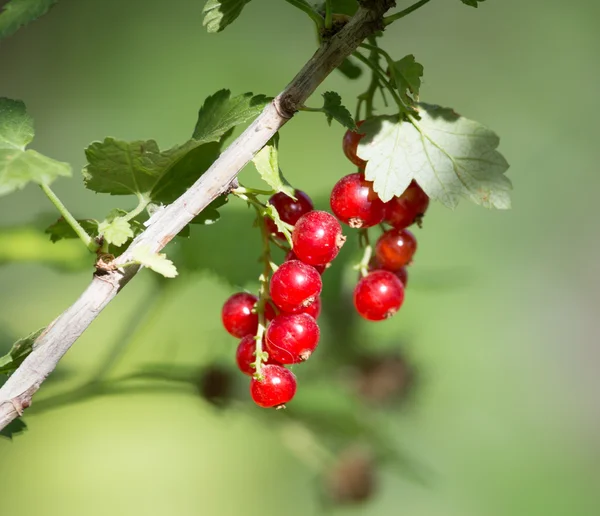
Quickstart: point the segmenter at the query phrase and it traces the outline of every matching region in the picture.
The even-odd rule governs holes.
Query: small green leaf
[[[278,192],[283,192],[290,197],[294,197],[294,189],[283,176],[279,167],[278,160],[278,133],[255,155],[252,161],[261,177],[272,189]]]
[[[22,433],[27,430],[27,426],[25,422],[20,418],[19,418],[12,421],[0,431],[0,437],[9,438],[7,439],[11,440],[16,436]]]
[[[0,39],[7,37],[15,33],[18,29],[45,14],[58,0],[12,0],[4,5],[4,9],[0,14]]]
[[[214,33],[222,31],[225,27],[232,23],[241,13],[244,7],[251,0],[207,0],[203,10],[204,16],[203,24],[209,33]]]
[[[266,209],[264,215],[272,219],[276,226],[278,231],[284,235],[291,248],[293,246],[290,230],[288,224],[282,221],[280,217],[278,212],[275,207],[268,203],[267,202]]]
[[[346,78],[353,80],[359,78],[362,74],[363,70],[350,59],[346,58],[336,69],[343,74]]]
[[[134,236],[133,230],[127,220],[121,217],[117,217],[110,221],[105,220],[98,225],[99,234],[109,243],[119,247],[124,244],[128,240]]]
[[[482,2],[486,0],[460,0],[466,5],[471,6],[477,8],[478,6],[478,2]]]
[[[41,335],[45,328],[42,328],[23,338],[16,341],[13,345],[11,349],[7,354],[0,358],[0,374],[9,375],[14,372],[30,353],[34,349],[33,345],[36,339]]]
[[[74,239],[79,238],[71,226],[67,223],[63,217],[60,217],[57,221],[47,228],[46,228],[45,233],[50,235],[50,240],[55,243],[63,239]],[[81,219],[77,221],[81,226],[90,236],[94,237],[98,235],[98,221],[94,219]]]
[[[138,247],[133,251],[132,258],[137,262],[145,267],[149,268],[167,278],[174,278],[178,274],[176,268],[171,260],[167,259],[166,254],[152,253],[148,247]]]
[[[360,127],[366,135],[358,145],[358,156],[367,161],[365,175],[367,179],[374,182],[374,189],[384,202],[403,193],[412,180],[416,181],[430,198],[438,200],[450,208],[455,208],[461,196],[470,198],[475,203],[500,209],[510,209],[510,198],[511,182],[504,174],[509,165],[497,149],[500,140],[496,134],[479,123],[460,116],[450,109],[420,103],[418,110],[421,120],[399,121],[398,117],[382,116],[369,119]]]
[[[260,113],[271,99],[263,95],[255,95],[247,93],[231,98],[231,91],[223,89],[208,97],[199,111],[197,123],[192,138],[206,142],[217,141],[225,135],[229,130],[254,118]]]
[[[324,100],[324,105],[322,109],[326,116],[328,123],[331,124],[332,119],[334,119],[349,130],[356,131],[356,125],[351,114],[343,104],[342,106],[340,94],[330,91],[323,94]]]
[[[419,63],[415,61],[415,57],[411,54],[406,56],[400,60],[393,63],[390,69],[391,76],[399,92],[402,99],[407,105],[411,105],[418,100],[421,83],[421,78],[423,74],[423,66]],[[409,92],[412,97],[409,97]]]
[[[27,114],[23,102],[0,97],[0,196],[8,194],[23,188],[30,182],[41,184],[48,184],[60,176],[69,176],[71,172],[70,165],[45,156],[34,150],[25,150],[26,146],[32,141],[34,133],[32,118]]]
[[[0,97],[0,149],[15,149],[24,150],[27,145],[32,141],[34,136],[33,121],[31,117],[27,114],[25,104],[21,101]]]

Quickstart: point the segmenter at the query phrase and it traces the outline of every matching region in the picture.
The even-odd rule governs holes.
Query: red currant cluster
[[[366,180],[363,174],[366,162],[357,156],[357,147],[363,135],[357,132],[347,131],[343,139],[343,149],[346,156],[350,161],[359,167],[359,172],[345,176],[334,186],[330,199],[331,209],[338,219],[353,228],[360,228],[365,246],[365,254],[360,268],[361,276],[354,290],[354,304],[358,313],[367,320],[376,321],[388,318],[397,312],[404,300],[404,288],[408,280],[406,268],[412,261],[417,245],[414,235],[405,228],[415,223],[419,224],[429,204],[429,198],[414,180],[402,195],[384,203],[374,191],[372,183]],[[369,242],[367,229],[380,224],[384,231],[376,242],[374,256]]]
[[[236,293],[225,302],[222,311],[222,320],[225,328],[232,335],[241,339],[236,356],[239,369],[251,377],[250,392],[255,403],[262,407],[281,407],[293,398],[296,390],[296,379],[294,374],[283,366],[299,363],[308,359],[317,347],[320,334],[319,327],[316,321],[320,314],[322,285],[321,274],[338,253],[345,240],[340,224],[331,214],[313,209],[312,201],[304,192],[295,191],[296,201],[282,193],[276,194],[268,201],[277,211],[281,220],[294,228],[291,234],[293,249],[288,252],[282,265],[276,268],[268,283],[268,292],[263,292],[260,297],[247,293]],[[283,233],[279,232],[271,219],[267,218],[263,221],[271,240],[285,240]]]

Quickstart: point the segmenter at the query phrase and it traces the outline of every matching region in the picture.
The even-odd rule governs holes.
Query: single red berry
[[[353,228],[369,228],[382,222],[385,216],[386,206],[374,191],[372,182],[367,181],[361,173],[354,173],[344,177],[337,182],[332,191],[330,198],[330,205],[333,212],[340,221],[347,224]]]
[[[283,364],[289,364],[296,363],[307,360],[316,348],[319,340],[320,333],[319,328],[314,318],[307,314],[304,313],[287,315],[281,314],[271,321],[266,332],[266,349],[273,360]]]
[[[252,398],[257,405],[264,408],[272,408],[270,407],[282,408],[294,397],[297,387],[295,374],[280,365],[272,365],[265,365],[262,369],[263,378],[260,381],[253,377],[250,384],[250,390]]]
[[[253,311],[258,298],[250,293],[240,292],[231,296],[224,304],[222,310],[222,322],[228,333],[237,338],[242,338],[248,335],[255,335],[258,328],[258,315]],[[272,320],[275,316],[275,312],[272,306],[268,302],[265,306],[265,315],[267,320]]]
[[[363,160],[357,156],[357,149],[359,142],[365,135],[358,132],[347,130],[343,138],[343,151],[346,156],[351,162],[359,167],[364,168],[367,162]],[[355,124],[360,127],[364,121],[359,121]]]
[[[317,320],[320,315],[321,311],[321,298],[317,297],[308,307],[305,307],[295,313],[302,313],[307,314]],[[282,315],[291,315],[291,313],[281,312]]]
[[[292,233],[293,250],[296,255],[302,262],[312,265],[326,265],[336,257],[345,241],[340,224],[333,215],[323,211],[314,210],[304,215],[298,220]]]
[[[391,229],[382,234],[378,240],[375,247],[375,257],[380,268],[391,271],[397,271],[402,267],[411,263],[414,254],[417,248],[417,243],[416,239],[412,233],[405,229],[401,230]]]
[[[283,263],[272,276],[270,283],[270,294],[271,298],[278,308],[286,312],[296,313],[311,305],[321,292],[322,288],[322,281],[320,275],[315,268],[298,260],[291,260]]]
[[[404,298],[404,288],[401,281],[394,273],[383,270],[376,270],[361,278],[357,284],[354,291],[354,304],[358,313],[364,318],[371,321],[376,321],[383,320],[390,317],[396,313],[401,306]]]
[[[294,226],[301,216],[313,210],[313,203],[309,196],[301,190],[294,190],[295,200],[282,192],[276,193],[269,199],[269,203],[274,206],[282,221]],[[275,224],[271,218],[266,217],[265,219],[269,231],[281,239],[285,239],[283,233],[279,232]]]
[[[256,338],[252,335],[248,335],[241,339],[236,352],[236,360],[238,367],[242,373],[252,376],[255,372],[255,368],[251,365],[255,362],[256,358],[255,354],[256,348]],[[278,363],[270,358],[263,364],[276,364]]]
[[[285,262],[293,260],[298,260],[297,256],[295,254],[291,249],[286,255],[284,259]],[[317,266],[313,266],[317,271],[321,276],[326,269],[328,265],[315,265]]]
[[[397,229],[403,229],[411,225],[415,222],[419,223],[428,208],[429,202],[429,198],[416,182],[413,180],[405,191],[399,196],[394,198],[386,204],[386,208],[385,221]]]

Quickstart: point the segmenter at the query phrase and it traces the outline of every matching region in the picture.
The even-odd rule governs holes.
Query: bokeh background
[[[428,212],[410,277],[405,305],[396,317],[378,325],[356,321],[347,305],[357,247],[350,243],[325,277],[326,307],[320,351],[308,364],[295,367],[300,390],[285,414],[260,411],[248,399],[244,377],[233,376],[233,403],[220,409],[199,394],[222,387],[232,366],[235,341],[220,328],[221,301],[238,288],[256,288],[259,245],[249,209],[231,201],[217,225],[193,229],[191,240],[178,239],[167,249],[182,272],[179,279],[165,283],[144,270],[97,319],[42,388],[25,418],[29,429],[12,442],[0,438],[0,513],[18,516],[52,515],[340,514],[446,516],[596,516],[600,514],[599,275],[597,127],[600,33],[600,5],[593,0],[568,3],[558,0],[489,0],[476,9],[449,0],[432,2],[386,32],[384,45],[396,59],[413,52],[426,69],[421,99],[448,106],[497,130],[515,188],[511,212],[488,211],[465,202],[453,213],[435,204]],[[76,216],[102,218],[113,207],[133,208],[134,199],[94,195],[81,185],[85,145],[109,135],[124,139],[155,138],[164,148],[188,139],[203,99],[220,88],[276,95],[314,51],[315,37],[310,22],[284,1],[252,1],[237,22],[218,35],[207,35],[201,25],[202,2],[63,0],[47,15],[0,44],[0,95],[24,100],[37,125],[34,149],[74,165],[74,179],[55,182],[55,189]],[[41,230],[58,216],[40,190],[33,186],[0,200],[0,347],[43,326],[74,301],[91,278],[90,260],[74,241],[49,244]],[[339,177],[353,171],[341,153],[342,128],[313,113],[301,113],[281,131],[281,165],[290,182],[311,194],[318,207],[327,208],[328,192]],[[342,508],[327,502],[327,473],[344,449],[372,445],[377,463],[377,487],[369,502]],[[394,354],[413,380],[390,402],[367,401],[356,393],[357,364]],[[351,82],[335,72],[320,91],[337,90],[350,107],[368,79]],[[153,369],[152,377],[117,387],[107,379]],[[249,167],[241,176],[252,185],[255,172]],[[95,387],[81,387],[92,378],[100,378]]]

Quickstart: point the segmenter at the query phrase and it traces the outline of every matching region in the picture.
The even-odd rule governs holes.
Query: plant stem
[[[418,9],[429,2],[431,0],[420,0],[414,4],[404,10],[389,16],[383,18],[385,26],[389,25],[395,21],[404,17]]]
[[[138,205],[133,210],[129,212],[124,216],[124,220],[129,221],[131,220],[141,213],[147,207],[151,200],[144,197],[145,196],[140,196]]]
[[[232,194],[237,195],[242,194],[265,195],[272,195],[277,192],[274,190],[266,190],[250,188],[241,186],[231,191]]]
[[[325,5],[326,10],[325,17],[325,29],[329,30],[332,26],[332,19],[333,11],[332,0],[326,0]]]
[[[42,190],[60,213],[64,219],[75,232],[77,235],[91,252],[96,252],[99,246],[83,228],[77,221],[47,184],[41,183],[40,186]]]
[[[304,12],[312,19],[315,24],[318,31],[322,31],[325,26],[324,22],[323,17],[308,4],[303,0],[285,0],[290,4],[294,6]]]
[[[368,269],[369,265],[372,255],[373,249],[370,243],[368,229],[364,229],[359,231],[359,241],[362,248],[363,246],[363,255],[359,263],[356,268],[358,269],[362,277],[366,276],[368,273]]]
[[[359,102],[357,108],[357,118],[359,115],[359,111],[363,101],[365,104],[365,118],[371,117],[373,113],[373,102],[375,93],[379,85],[379,81],[377,75],[372,71],[370,84],[365,92],[359,96]],[[368,60],[375,66],[378,67],[379,54],[375,50],[371,50]],[[369,40],[376,49],[376,39],[370,35]]]

